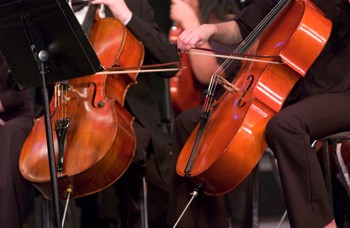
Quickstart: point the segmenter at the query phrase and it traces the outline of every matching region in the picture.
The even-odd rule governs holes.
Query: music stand
[[[56,227],[61,227],[60,220],[58,201],[57,185],[53,143],[47,87],[47,83],[57,82],[86,75],[90,75],[103,70],[99,60],[84,32],[66,0],[0,0],[0,49],[6,60],[16,80],[20,87],[30,87],[41,86],[42,90],[46,133],[52,191],[52,195],[54,207]]]

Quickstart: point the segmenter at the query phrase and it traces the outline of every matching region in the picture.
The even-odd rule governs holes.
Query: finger
[[[187,31],[185,31],[181,33],[178,38],[178,48],[181,50],[185,51],[186,43],[186,41]]]
[[[182,40],[181,47],[180,45],[181,50],[187,51],[191,49],[195,41],[195,39],[193,37],[193,32],[192,34],[190,30],[189,32],[184,34],[181,39]]]
[[[186,43],[185,49],[188,50],[192,49],[196,44],[198,41],[198,35],[195,30],[190,29],[188,35],[184,38],[184,42]]]
[[[188,51],[191,49],[195,48],[197,43],[197,38],[195,37],[190,37],[190,38],[187,44],[186,49]]]

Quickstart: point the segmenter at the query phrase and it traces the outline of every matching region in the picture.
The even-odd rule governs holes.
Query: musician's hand
[[[190,28],[185,30],[180,35],[177,42],[178,42],[178,48],[183,51],[187,51],[191,49],[192,48],[197,47],[202,45],[209,40],[210,37],[214,34],[215,28],[210,24],[204,24],[202,25],[194,28]]]
[[[170,12],[170,18],[171,18],[173,22],[175,22],[180,25],[184,28],[187,28],[196,26],[200,25],[199,16],[198,18],[197,12],[196,10],[198,6],[194,6],[190,5],[187,1],[181,0],[173,0],[171,1]]]
[[[121,21],[122,23],[126,24],[126,22],[128,22],[132,16],[132,13],[126,4],[124,0],[92,0],[91,3],[94,4],[103,4],[109,7],[115,18]]]
[[[0,120],[0,127],[4,126],[5,124],[5,123],[1,118]]]

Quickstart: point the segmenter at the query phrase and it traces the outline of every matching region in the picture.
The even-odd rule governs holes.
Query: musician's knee
[[[267,124],[266,129],[266,138],[268,143],[277,140],[284,140],[288,139],[289,136],[302,133],[303,131],[302,127],[302,123],[299,122],[297,118],[291,115],[281,115],[277,114],[271,118]]]

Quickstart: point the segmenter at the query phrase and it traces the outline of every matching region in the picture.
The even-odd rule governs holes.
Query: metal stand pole
[[[57,228],[61,228],[60,220],[59,207],[58,194],[57,181],[56,177],[57,177],[55,166],[54,154],[53,137],[51,124],[48,93],[46,80],[45,69],[45,63],[48,59],[48,53],[42,49],[37,56],[40,61],[41,70],[40,73],[42,77],[42,90],[44,110],[45,124],[48,151],[49,165],[50,171],[51,185],[53,204],[54,208],[55,224]]]

